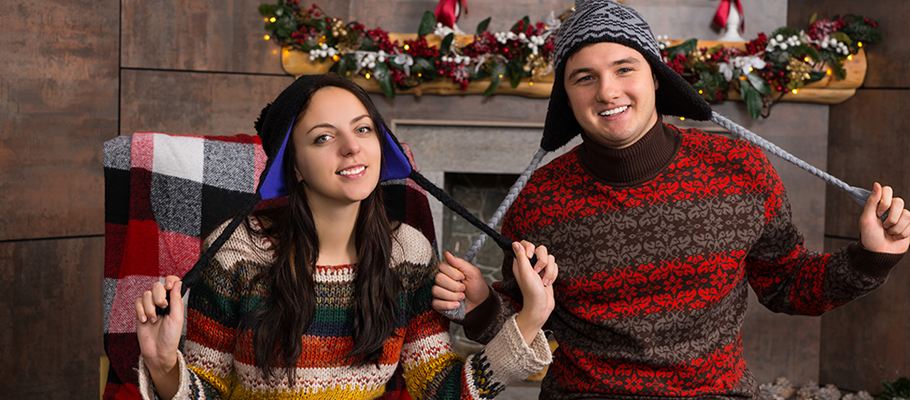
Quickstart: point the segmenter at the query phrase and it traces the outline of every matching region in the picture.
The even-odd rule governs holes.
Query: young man
[[[560,262],[560,276],[554,285],[557,305],[548,323],[559,345],[541,391],[541,399],[730,397],[757,398],[759,390],[743,359],[740,333],[750,285],[766,307],[780,313],[819,315],[879,287],[910,245],[910,212],[903,209],[903,201],[876,183],[860,219],[861,240],[833,254],[816,253],[803,247],[803,238],[792,222],[786,192],[771,164],[759,149],[748,143],[694,130],[685,131],[659,122],[661,114],[710,119],[711,109],[691,87],[662,62],[650,28],[634,10],[608,0],[588,0],[562,26],[556,44],[556,74],[541,147],[554,150],[582,132],[583,144],[536,171],[504,218],[503,235],[540,244]],[[523,302],[509,267],[492,296],[476,270],[460,265],[442,267],[434,291],[436,310],[451,309],[455,299],[466,298],[469,311],[463,322],[469,337],[484,343]],[[889,212],[883,223],[877,217]]]

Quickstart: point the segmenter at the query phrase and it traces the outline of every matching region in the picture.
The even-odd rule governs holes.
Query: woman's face
[[[381,166],[381,144],[373,122],[367,110],[357,97],[344,89],[333,87],[325,87],[314,93],[306,110],[292,133],[296,154],[296,167],[298,176],[303,182],[311,207],[322,205],[347,205],[358,202],[368,197],[378,184]]]

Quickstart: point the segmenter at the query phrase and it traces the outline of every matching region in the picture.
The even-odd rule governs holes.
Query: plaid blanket
[[[138,399],[136,364],[140,353],[136,337],[134,301],[155,282],[168,275],[183,276],[199,257],[202,238],[222,222],[237,212],[256,190],[259,174],[264,169],[266,158],[258,137],[241,134],[233,136],[197,136],[156,133],[135,133],[132,137],[122,136],[104,143],[105,205],[104,348],[111,363],[103,399]],[[435,233],[425,192],[411,181],[402,179],[382,183],[390,218],[416,226],[435,245]],[[400,372],[388,385],[387,399],[409,399]],[[283,200],[262,202],[259,207],[273,206]],[[413,165],[413,158],[405,145],[407,155]]]

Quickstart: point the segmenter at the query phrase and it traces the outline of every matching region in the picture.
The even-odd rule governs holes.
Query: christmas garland
[[[428,11],[424,14],[415,40],[391,41],[388,33],[379,28],[368,30],[362,24],[329,17],[314,3],[309,9],[301,8],[298,0],[278,0],[277,4],[262,4],[258,10],[265,18],[266,39],[309,54],[311,61],[323,63],[333,61],[330,71],[346,76],[360,75],[368,79],[376,79],[386,97],[394,98],[397,90],[406,90],[437,79],[450,79],[464,90],[469,83],[489,79],[489,85],[483,94],[488,97],[506,80],[515,88],[523,79],[538,80],[551,73],[555,34],[567,14],[556,17],[552,12],[545,22],[531,23],[527,16],[504,32],[488,32],[489,17],[478,25],[472,42],[463,46],[456,45],[454,30],[436,22],[434,14]],[[710,48],[698,48],[694,38],[672,47],[665,37],[657,37],[665,62],[687,80],[708,102],[724,101],[732,89],[740,94],[753,118],[757,118],[786,93],[795,91],[830,74],[835,79],[845,79],[844,61],[853,57],[865,43],[878,43],[883,39],[874,21],[857,16],[818,20],[813,15],[808,31],[785,27],[775,30],[770,37],[762,33],[746,44],[745,49],[720,45]],[[431,33],[443,38],[439,46],[429,45],[425,36]]]

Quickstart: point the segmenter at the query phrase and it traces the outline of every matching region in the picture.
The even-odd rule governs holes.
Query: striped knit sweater
[[[470,399],[489,398],[504,390],[507,384],[527,377],[549,363],[551,355],[542,330],[530,347],[525,343],[512,317],[485,349],[464,361],[453,352],[447,320],[432,309],[430,291],[437,265],[435,253],[427,240],[413,227],[403,224],[396,230],[392,259],[404,287],[400,300],[399,320],[394,334],[385,343],[379,365],[354,366],[346,355],[354,345],[351,336],[353,280],[357,266],[317,266],[315,274],[317,300],[315,317],[303,338],[302,354],[296,365],[296,381],[288,382],[285,371],[280,369],[267,380],[255,365],[250,330],[238,334],[236,327],[242,316],[266,300],[267,291],[260,284],[251,289],[250,280],[272,260],[268,241],[241,226],[225,244],[190,293],[187,314],[187,333],[184,350],[178,361],[182,371],[177,399],[373,399],[383,394],[386,383],[401,363],[408,392],[415,399]],[[143,362],[139,360],[140,391],[145,399],[156,398],[156,392]],[[226,225],[210,236],[207,246]],[[250,216],[251,226],[258,227],[258,221]]]
[[[541,399],[624,398],[757,398],[757,386],[743,359],[740,332],[746,310],[748,289],[751,285],[763,305],[776,312],[817,315],[879,287],[902,255],[873,254],[855,243],[832,255],[808,251],[791,219],[786,193],[775,171],[762,152],[748,143],[694,130],[682,131],[660,122],[635,145],[616,151],[588,141],[536,171],[504,219],[503,234],[546,246],[559,262],[560,276],[555,283],[556,308],[547,323],[559,345],[542,387]],[[501,297],[492,296],[463,320],[469,337],[484,343],[506,317],[520,307],[521,297],[509,268],[502,268],[504,279],[494,286]]]

